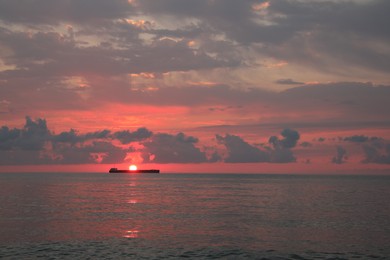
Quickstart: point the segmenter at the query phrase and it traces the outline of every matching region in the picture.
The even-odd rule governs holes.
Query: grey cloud
[[[291,35],[280,44],[268,45],[266,49],[268,53],[282,59],[297,63],[324,71],[328,71],[332,73],[340,73],[340,66],[347,68],[351,66],[385,72],[389,72],[389,53],[385,51],[388,47],[387,43],[383,48],[374,46],[388,40],[390,35],[386,29],[389,22],[389,17],[384,10],[390,8],[389,2],[385,0],[377,1],[368,1],[364,3],[356,3],[352,1],[316,1],[272,1],[270,7],[273,12],[285,15],[282,19],[274,21],[277,23],[272,31],[278,34]],[[285,25],[285,29],[279,31],[275,28],[281,28]],[[316,54],[322,55],[320,60]]]
[[[303,142],[300,144],[300,146],[305,147],[310,147],[313,145],[309,142],[305,142],[307,141]]]
[[[289,79],[280,79],[276,81],[277,84],[286,85],[301,85],[305,83],[303,82],[296,81],[292,79],[287,78]]]
[[[198,141],[198,139],[194,137],[185,135],[181,133],[174,135],[162,133],[157,133],[159,134],[154,134],[150,141],[145,142],[142,144],[146,147],[143,152],[143,156],[144,162],[161,163],[198,163],[207,162],[206,153],[201,151],[198,147],[195,146]]]
[[[296,146],[297,142],[300,138],[300,134],[296,130],[290,129],[287,128],[282,131],[281,134],[284,138],[281,140],[281,144],[282,144],[284,148],[292,148]]]
[[[20,129],[10,129],[6,126],[2,126],[2,127],[0,130],[0,150],[8,150],[12,148],[15,144],[15,139],[16,141],[19,137],[20,139],[21,131]]]
[[[128,130],[115,132],[113,135],[115,138],[121,141],[121,143],[126,144],[131,143],[129,142],[140,141],[146,139],[152,136],[153,133],[147,129],[145,128],[140,128],[133,132],[131,132]]]
[[[389,34],[386,29],[388,18],[386,11],[390,6],[387,0],[373,1],[363,4],[342,1],[338,2],[310,1],[294,1],[280,0],[271,2],[265,14],[259,14],[252,9],[253,4],[260,4],[256,1],[246,1],[222,0],[208,1],[202,0],[194,1],[162,0],[160,1],[139,1],[139,10],[150,15],[169,15],[180,18],[189,17],[198,19],[209,25],[216,31],[223,32],[233,40],[243,43],[258,42],[278,42],[285,41],[301,32],[317,30],[326,31],[340,31],[341,33],[352,32],[356,34],[363,34],[369,36],[382,37]],[[257,23],[257,19],[263,21],[263,23]]]
[[[300,137],[299,133],[295,130],[289,129],[287,128],[282,131],[281,134],[283,137],[283,139],[280,139],[276,136],[271,136],[269,139],[269,143],[273,145],[276,149],[277,147],[284,148],[291,148],[295,147]]]
[[[352,135],[354,136],[345,137],[341,140],[345,141],[357,143],[362,143],[370,141],[378,141],[382,139],[378,137],[370,137],[362,135]]]
[[[138,2],[140,10],[146,13],[156,15],[169,15],[181,17],[181,18],[186,17],[196,18],[214,21],[215,23],[219,19],[226,21],[232,20],[237,21],[251,17],[253,15],[251,11],[251,4],[256,2],[254,1],[245,1],[223,0],[212,0],[214,1],[202,0],[195,1],[189,0],[162,0],[157,2],[152,0],[146,0]]]
[[[277,163],[287,163],[296,162],[296,158],[291,150],[287,148],[283,148],[277,147],[273,150],[270,150],[270,162]]]
[[[140,141],[149,137],[153,134],[145,128],[140,128],[133,132],[127,131],[112,133],[108,130],[98,131],[80,134],[74,129],[55,134],[48,129],[46,120],[38,118],[34,120],[26,116],[26,122],[22,129],[15,128],[11,129],[5,125],[0,128],[0,165],[7,165],[14,164],[18,165],[33,164],[73,164],[96,163],[122,163],[126,156],[127,152],[132,151],[132,148],[123,148],[115,146],[110,142],[114,139],[117,139],[127,144],[131,142]],[[187,137],[186,141],[195,141]],[[115,134],[119,133],[119,137]]]
[[[106,37],[117,39],[121,45],[119,49],[112,46],[107,48],[103,45],[93,46],[79,46],[79,43],[69,36],[52,31],[31,33],[25,32],[15,32],[0,27],[0,44],[13,52],[3,57],[8,65],[13,65],[17,68],[2,74],[5,78],[11,77],[11,72],[18,77],[57,77],[76,76],[85,74],[114,76],[125,75],[129,73],[152,72],[159,73],[171,71],[183,71],[238,66],[242,62],[236,57],[212,57],[203,50],[193,51],[188,45],[188,40],[175,41],[170,39],[157,39],[150,45],[143,45],[142,42],[131,39],[131,44],[127,38],[121,40],[122,35],[110,35]],[[126,34],[131,33],[133,29],[128,29]]]
[[[68,131],[62,132],[57,135],[53,134],[51,140],[56,143],[57,142],[68,143],[73,145],[77,143],[84,142],[88,140],[99,139],[105,139],[110,137],[110,132],[109,130],[105,130],[87,133],[85,134],[79,134],[75,129],[71,129]]]
[[[108,138],[110,134],[111,131],[106,129],[104,130],[92,132],[85,134],[85,138],[88,139],[101,139]]]
[[[280,134],[285,138],[280,139],[276,136],[271,136],[269,139],[269,143],[274,147],[272,148],[261,149],[244,141],[241,137],[234,135],[229,135],[223,136],[217,135],[216,137],[218,142],[226,147],[228,155],[223,161],[230,163],[239,163],[260,162],[283,163],[295,162],[296,158],[290,148],[294,148],[300,136],[297,131],[289,129],[284,129]]]
[[[105,163],[122,163],[126,156],[127,150],[117,147],[108,142],[101,141],[97,142],[95,141],[90,144],[82,146],[61,146],[56,148],[55,152],[57,156],[54,161],[58,163],[65,164],[72,164]]]
[[[363,163],[367,163],[386,164],[390,164],[390,144],[384,144],[383,147],[376,145],[363,145],[363,149],[365,156]]]
[[[69,131],[65,132],[61,132],[60,134],[53,136],[52,140],[55,142],[60,142],[74,144],[81,141],[81,140],[78,135],[76,131],[77,130],[71,129]]]
[[[386,11],[390,8],[389,1],[384,0],[370,1],[364,3],[353,1],[290,1],[286,0],[270,1],[270,5],[263,13],[253,9],[253,5],[265,2],[250,0],[241,1],[229,0],[162,0],[156,1],[150,0],[138,1],[133,5],[124,0],[106,1],[102,0],[32,1],[17,2],[2,0],[0,4],[0,16],[3,21],[10,23],[49,25],[64,23],[76,24],[80,29],[73,34],[89,32],[93,36],[101,37],[104,31],[105,43],[112,42],[120,45],[125,50],[105,53],[103,48],[85,48],[77,54],[83,57],[80,61],[85,68],[94,67],[100,64],[102,72],[112,70],[123,74],[137,70],[154,72],[241,66],[249,63],[250,57],[234,57],[233,53],[239,53],[243,45],[255,53],[282,59],[292,63],[298,63],[312,67],[333,69],[333,64],[356,65],[388,72],[389,62],[388,45],[378,48],[383,42],[388,40],[390,35],[387,29],[389,17]],[[118,21],[140,17],[163,22],[149,31],[154,42],[147,46],[140,43],[138,35],[139,31]],[[179,36],[185,39],[176,43],[172,49],[161,46],[163,37]],[[193,37],[202,41],[202,46],[195,51],[183,46]],[[190,19],[188,27],[182,26],[178,29],[164,28],[164,23],[180,25]],[[294,81],[282,80],[284,84],[299,83]],[[49,27],[35,26],[43,32]],[[320,53],[323,58],[319,60],[313,53]],[[223,36],[224,40],[216,40],[216,35]],[[54,63],[55,67],[67,67],[63,65]],[[209,56],[212,49],[214,59]],[[46,65],[42,70],[52,68]],[[74,62],[74,66],[79,69],[78,64]],[[65,64],[71,61],[65,59]],[[335,59],[338,62],[328,62]],[[54,50],[47,47],[47,51]]]
[[[20,149],[27,150],[37,151],[42,149],[46,142],[50,137],[50,133],[47,127],[46,121],[43,119],[32,120],[30,117],[26,117],[26,123],[22,129],[10,129],[6,126],[3,126],[0,131],[0,150],[10,150],[14,148]]]
[[[257,54],[285,60],[292,64],[299,63],[309,67],[333,68],[338,73],[348,71],[326,61],[335,60],[345,66],[357,64],[377,70],[388,71],[390,59],[387,45],[389,17],[387,13],[390,3],[385,0],[369,1],[363,4],[352,1],[271,1],[267,11],[262,14],[253,10],[251,6],[262,2],[254,1],[217,0],[213,1],[200,0],[196,1],[175,0],[137,1],[134,6],[124,0],[106,1],[70,1],[26,1],[22,3],[2,0],[0,4],[0,17],[6,23],[25,23],[27,27],[35,23],[34,30],[28,31],[12,26],[4,26],[0,31],[0,45],[5,52],[1,58],[11,69],[0,72],[0,95],[15,104],[24,94],[16,88],[22,88],[34,97],[26,101],[30,107],[52,106],[56,108],[73,107],[85,107],[85,101],[80,97],[81,90],[70,89],[62,83],[71,76],[95,77],[99,75],[107,79],[102,86],[92,81],[87,91],[91,98],[89,102],[108,100],[126,102],[146,102],[152,99],[157,105],[176,104],[199,104],[210,100],[226,104],[232,101],[240,105],[248,102],[269,105],[281,110],[285,107],[308,110],[315,106],[319,109],[331,105],[349,112],[346,116],[359,114],[366,118],[370,115],[383,115],[388,107],[389,86],[372,88],[370,83],[336,83],[317,86],[306,86],[277,94],[271,94],[256,90],[238,91],[234,89],[199,88],[167,88],[150,93],[144,90],[128,92],[132,84],[124,80],[121,86],[117,87],[117,79],[131,73],[149,72],[160,73],[175,71],[203,71],[208,69],[246,66],[258,58]],[[146,29],[141,29],[125,22],[124,18],[137,19],[143,16],[147,19],[176,24],[189,18],[191,22],[176,29],[162,24]],[[64,21],[76,25],[66,33],[57,31],[55,27],[41,24],[58,24]],[[101,42],[82,45],[81,36],[96,38]],[[276,80],[280,84],[298,84],[302,82],[287,78]],[[146,31],[152,39],[146,45],[138,36]],[[199,40],[200,46],[194,49],[188,46],[189,40]],[[54,104],[46,101],[67,96]],[[242,56],[242,49],[249,51],[251,55]],[[318,53],[325,58],[320,59],[311,53]],[[192,94],[199,95],[200,99],[193,99]]]
[[[271,154],[271,162],[282,163],[295,162],[296,160],[291,150],[290,149],[295,147],[297,143],[297,142],[300,138],[300,135],[298,131],[291,129],[287,128],[283,130],[282,129],[281,135],[284,137],[281,139],[276,136],[271,136],[269,139],[269,143],[273,146],[274,150],[270,150]]]
[[[346,149],[341,146],[337,146],[337,153],[332,159],[332,163],[338,164],[342,164],[345,163],[348,158]]]
[[[127,0],[112,0],[108,1],[102,0],[85,0],[81,1],[75,0],[68,0],[64,1],[60,0],[42,0],[12,1],[2,0],[0,3],[0,14],[1,20],[18,23],[53,24],[57,24],[60,22],[74,22],[78,23],[95,22],[99,22],[99,20],[111,19],[125,17],[133,12],[133,7],[129,4]]]
[[[251,145],[246,142],[240,137],[235,135],[230,135],[228,134],[225,136],[216,135],[217,141],[225,146],[227,150],[228,154],[224,161],[230,163],[240,163],[263,162],[267,162],[270,160],[269,155],[266,151],[261,150],[258,148]]]

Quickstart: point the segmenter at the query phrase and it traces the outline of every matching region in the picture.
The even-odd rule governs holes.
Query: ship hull
[[[156,169],[148,169],[132,170],[125,170],[115,169],[111,169],[110,168],[109,173],[160,173],[160,170]]]

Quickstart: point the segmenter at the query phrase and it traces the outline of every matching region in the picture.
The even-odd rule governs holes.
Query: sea
[[[390,176],[352,175],[326,175],[218,174],[142,174],[66,173],[47,172],[43,173],[0,173],[0,259],[265,259],[390,259]]]

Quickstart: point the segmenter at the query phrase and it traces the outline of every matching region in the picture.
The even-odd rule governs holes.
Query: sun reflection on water
[[[125,235],[122,237],[127,238],[138,238],[139,231],[137,230],[127,230]]]

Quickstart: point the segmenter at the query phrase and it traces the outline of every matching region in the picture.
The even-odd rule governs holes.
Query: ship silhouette
[[[109,171],[109,173],[160,173],[160,170],[158,169],[145,169],[129,170],[123,169],[111,168]]]

